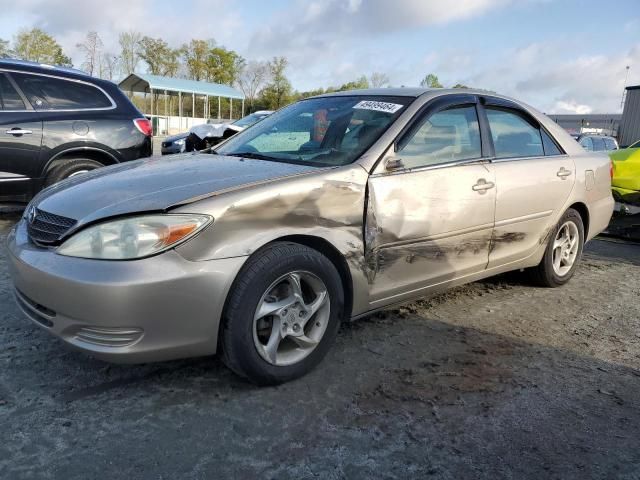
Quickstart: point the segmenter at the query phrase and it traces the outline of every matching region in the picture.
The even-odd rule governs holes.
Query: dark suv
[[[76,70],[13,60],[0,59],[0,201],[27,201],[42,188],[69,177],[103,166],[151,156],[151,125],[114,83],[95,78]]]

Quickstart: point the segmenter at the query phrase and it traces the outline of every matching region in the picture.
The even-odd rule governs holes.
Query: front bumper
[[[10,272],[15,286],[17,303],[23,313],[37,324],[71,345],[105,360],[124,363],[137,363],[213,354],[216,350],[218,329],[225,299],[232,282],[246,259],[242,257],[198,262],[188,261],[173,250],[145,259],[129,261],[102,261],[61,256],[51,250],[37,247],[28,241],[25,222],[21,221],[10,234],[7,242]]]

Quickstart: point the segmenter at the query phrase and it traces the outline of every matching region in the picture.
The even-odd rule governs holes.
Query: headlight
[[[184,145],[185,143],[185,139],[180,139],[173,142],[176,145]]]
[[[185,214],[158,214],[127,218],[98,224],[81,231],[71,237],[58,248],[57,253],[68,256],[97,259],[107,259],[118,260],[135,259],[149,256],[175,246],[191,237],[210,223],[213,219],[207,215]]]

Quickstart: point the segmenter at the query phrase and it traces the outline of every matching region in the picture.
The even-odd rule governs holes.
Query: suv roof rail
[[[5,65],[28,66],[37,67],[45,69],[54,70],[72,73],[80,75],[89,76],[89,74],[83,71],[74,68],[48,64],[37,62],[25,60],[10,58],[0,58],[0,66]]]

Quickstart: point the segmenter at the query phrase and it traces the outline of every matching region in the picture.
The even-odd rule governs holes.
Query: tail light
[[[139,131],[146,136],[152,136],[153,132],[151,123],[148,119],[144,118],[133,119],[134,124]]]

